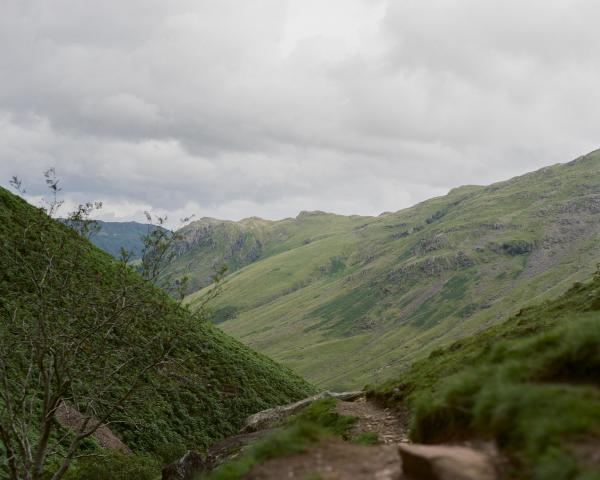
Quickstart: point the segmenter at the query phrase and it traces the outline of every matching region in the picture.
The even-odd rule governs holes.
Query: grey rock
[[[182,458],[164,467],[162,471],[162,480],[193,480],[199,474],[205,471],[205,462],[203,458],[199,453],[192,451],[188,451]]]
[[[422,480],[496,480],[497,476],[495,468],[491,458],[487,455],[471,448],[460,446],[403,444],[398,447],[402,459],[403,471],[407,477]]]
[[[276,425],[284,419],[300,411],[316,401],[325,398],[331,397],[346,401],[353,401],[365,395],[364,391],[356,391],[336,393],[335,392],[326,391],[318,394],[288,405],[274,407],[254,414],[247,419],[244,426],[241,431],[243,433],[255,432],[264,429],[272,427]]]

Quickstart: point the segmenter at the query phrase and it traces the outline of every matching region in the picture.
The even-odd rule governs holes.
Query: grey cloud
[[[600,6],[595,0],[505,1],[452,0],[402,1],[333,0],[326,3],[309,0],[209,0],[201,1],[141,0],[90,2],[71,0],[5,0],[0,25],[0,182],[17,173],[25,178],[37,196],[40,171],[56,165],[71,200],[97,198],[107,201],[106,217],[124,218],[151,207],[176,214],[192,208],[199,214],[236,218],[252,215],[275,217],[295,215],[298,210],[315,208],[343,213],[375,214],[385,210],[396,210],[464,183],[487,183],[570,158],[596,147],[600,110],[589,107],[599,103],[600,31],[596,27]]]

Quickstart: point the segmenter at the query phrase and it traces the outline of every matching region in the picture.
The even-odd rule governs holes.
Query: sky
[[[250,216],[278,219],[297,215],[300,210],[322,210],[345,214],[371,215],[399,210],[463,184],[487,184],[573,158],[600,147],[600,1],[588,0],[200,0],[1,0],[0,29],[0,185],[7,186],[13,174],[22,179],[30,202],[39,203],[45,194],[43,171],[55,167],[67,208],[90,199],[105,203],[98,217],[107,220],[143,220],[145,209],[170,218],[171,225],[185,215],[208,216],[235,220]]]

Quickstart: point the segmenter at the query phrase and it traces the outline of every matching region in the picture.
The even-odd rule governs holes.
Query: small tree
[[[53,219],[62,204],[56,196],[60,190],[54,171],[46,173],[46,182],[53,196],[44,208],[33,210],[23,202],[15,200],[12,208],[0,209],[0,235],[0,439],[6,454],[5,468],[10,479],[36,480],[48,477],[48,464],[53,465],[52,480],[62,479],[74,459],[80,454],[82,443],[102,425],[110,423],[117,415],[124,416],[133,393],[146,386],[148,373],[173,361],[172,351],[187,332],[169,318],[185,307],[157,289],[149,287],[146,280],[156,282],[169,256],[172,235],[151,230],[145,241],[144,253],[138,273],[126,253],[120,262],[109,261],[73,230]],[[68,223],[84,236],[91,234],[96,228],[89,215],[101,204],[87,202],[69,216]],[[78,412],[79,421],[67,428],[57,422],[57,412],[66,408]],[[23,194],[20,181],[14,177],[12,184]]]
[[[188,275],[175,275],[166,268],[177,258],[181,249],[181,243],[185,241],[184,235],[180,233],[185,225],[191,221],[192,216],[181,219],[179,227],[175,232],[165,228],[168,218],[164,216],[154,216],[146,210],[145,214],[148,224],[147,234],[143,238],[143,246],[140,260],[138,266],[138,270],[142,277],[170,294],[181,304],[188,290]],[[201,302],[195,307],[204,312],[206,307],[220,292],[220,283],[227,270],[227,265],[215,266],[212,278],[213,288],[204,295]],[[121,254],[122,261],[128,261],[132,254],[122,249]]]

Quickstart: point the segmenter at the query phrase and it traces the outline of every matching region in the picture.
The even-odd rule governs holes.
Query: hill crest
[[[310,229],[296,222],[275,223],[279,228],[263,234],[257,255],[233,271],[223,284],[223,295],[215,306],[220,327],[246,343],[277,358],[320,385],[335,388],[355,387],[374,378],[385,378],[435,347],[493,324],[525,304],[560,294],[567,286],[590,275],[600,256],[600,152],[593,152],[572,162],[556,165],[487,186],[466,186],[451,190],[447,195],[426,200],[412,207],[378,217],[310,216]],[[203,294],[201,290],[187,297],[193,306]]]

